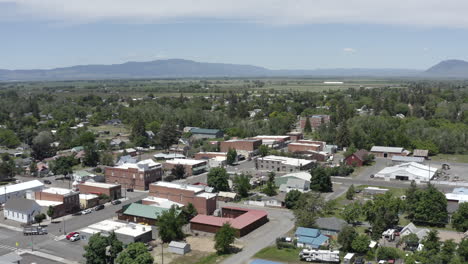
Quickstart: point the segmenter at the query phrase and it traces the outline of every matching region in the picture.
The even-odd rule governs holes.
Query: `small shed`
[[[169,244],[168,251],[175,254],[184,255],[187,253],[191,251],[190,244],[183,242],[171,241]]]
[[[354,263],[355,254],[353,253],[348,253],[344,256],[343,261],[344,264],[349,264]]]
[[[422,157],[427,159],[429,155],[429,150],[415,149],[413,151],[413,156],[416,157]]]

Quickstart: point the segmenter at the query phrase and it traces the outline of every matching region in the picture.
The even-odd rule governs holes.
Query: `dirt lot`
[[[164,251],[164,263],[169,263],[176,264],[195,263],[202,258],[212,254],[215,252],[214,247],[214,243],[213,236],[191,236],[186,238],[186,242],[190,244],[192,251],[187,254],[183,256],[175,254],[168,252],[168,248],[165,244]],[[152,254],[156,262],[160,263],[162,258],[161,255],[161,248],[159,244],[158,247],[153,248]]]

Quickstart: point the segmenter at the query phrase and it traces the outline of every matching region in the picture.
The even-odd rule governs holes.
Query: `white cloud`
[[[344,47],[343,52],[348,53],[355,53],[358,51],[356,49],[352,48],[345,48]]]
[[[90,23],[96,21],[100,21],[144,23],[157,23],[177,20],[206,19],[215,19],[272,24],[312,24],[335,23],[404,25],[455,27],[468,28],[468,17],[465,12],[468,8],[468,1],[463,0],[320,0],[175,0],[0,0],[0,19],[37,19],[73,23]],[[2,3],[9,8],[2,8]]]

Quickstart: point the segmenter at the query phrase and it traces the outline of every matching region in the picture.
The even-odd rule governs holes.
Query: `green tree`
[[[74,158],[70,156],[71,157],[60,157],[56,159],[53,163],[51,167],[51,171],[56,175],[67,175],[72,173],[73,172],[72,167],[75,163]]]
[[[260,145],[259,150],[258,148],[260,156],[263,157],[267,156],[269,153],[269,148],[265,145],[261,144],[263,145]]]
[[[170,209],[164,212],[158,217],[157,221],[157,225],[159,229],[159,235],[162,241],[165,243],[169,242],[173,240],[180,240],[184,238],[184,234],[182,230],[184,223],[184,219],[180,216],[180,212],[176,208],[174,205]]]
[[[300,198],[302,193],[300,191],[296,190],[292,190],[288,192],[285,197],[285,204],[286,208],[291,209],[295,209]]]
[[[358,235],[352,242],[351,246],[354,252],[358,253],[359,254],[364,254],[368,251],[370,242],[370,240],[369,236],[362,234],[363,235]]]
[[[106,237],[100,235],[100,233],[99,233],[92,235],[89,240],[87,245],[84,246],[84,248],[85,252],[83,256],[86,260],[86,264],[107,264],[106,248],[108,245],[108,241]]]
[[[460,203],[458,210],[452,215],[452,225],[457,231],[462,232],[466,232],[468,229],[468,203],[464,202],[466,203]]]
[[[19,139],[16,134],[12,131],[7,129],[1,128],[0,129],[0,145],[9,148],[13,148],[17,147],[21,143]]]
[[[400,258],[400,253],[399,255],[398,249],[391,247],[379,247],[377,250],[376,255],[377,253],[377,259],[382,260],[389,260],[393,259],[394,260]]]
[[[49,206],[47,211],[47,215],[51,218],[54,216],[55,212],[54,207],[50,205]]]
[[[332,192],[333,188],[330,176],[328,175],[327,174],[324,168],[320,166],[318,166],[310,171],[311,175],[312,175],[311,180],[310,186],[311,190],[317,191],[320,192]]]
[[[108,246],[110,246],[108,251],[109,255],[107,256],[108,258],[108,263],[114,263],[114,261],[122,250],[123,250],[123,243],[119,240],[117,238],[115,232],[111,232],[111,233],[107,238],[108,241],[107,242]]]
[[[410,185],[410,188],[407,189],[405,193],[406,198],[404,204],[404,208],[407,214],[409,219],[414,219],[415,206],[416,206],[418,199],[416,192],[417,192],[418,188],[415,181],[413,180]]]
[[[55,151],[51,144],[53,141],[53,137],[51,133],[50,132],[42,131],[44,132],[40,132],[37,136],[33,138],[32,143],[32,149],[31,156],[36,159],[38,160],[42,160],[45,158],[53,156],[55,153]]]
[[[164,149],[168,150],[171,145],[177,143],[179,134],[177,130],[177,128],[174,122],[170,121],[165,121],[162,125],[157,135],[157,139],[158,145],[159,145]]]
[[[308,192],[302,194],[296,204],[296,207],[292,210],[295,216],[296,222],[296,226],[307,227],[314,227],[316,219],[321,215],[323,207],[324,207],[325,203],[323,199],[320,195],[320,193],[312,192]]]
[[[348,188],[348,189],[346,193],[346,199],[349,200],[353,200],[355,193],[355,188],[353,184]]]
[[[439,252],[441,247],[441,243],[438,236],[438,231],[436,230],[431,230],[426,236],[422,242],[424,246],[423,248],[423,252],[426,257],[426,258],[431,259],[436,256]]]
[[[359,219],[361,215],[361,205],[357,202],[353,203],[351,203],[345,206],[342,212],[341,211],[341,215],[346,222],[354,225]]]
[[[250,176],[243,174],[239,174],[241,175],[236,175],[233,180],[233,184],[234,190],[240,197],[244,198],[248,196],[251,188],[250,181]]]
[[[10,160],[1,162],[0,165],[0,179],[6,179],[11,178],[15,175],[16,167],[14,162],[11,158]]]
[[[392,193],[388,192],[386,194],[382,195],[375,196],[373,200],[370,200],[365,203],[363,207],[363,211],[367,221],[371,224],[372,228],[372,238],[377,239],[381,237],[382,232],[389,228],[398,224],[401,201],[399,198],[393,197]]]
[[[176,179],[181,179],[185,178],[185,174],[186,174],[184,165],[178,164],[171,169],[171,176],[172,174],[175,178]]]
[[[350,133],[348,129],[347,124],[346,122],[342,122],[338,127],[335,141],[337,145],[341,148],[345,147],[350,145]]]
[[[309,117],[306,117],[304,128],[304,133],[311,133],[312,131],[312,129],[310,119]]]
[[[34,218],[35,222],[39,224],[40,225],[43,221],[44,220],[46,219],[46,215],[42,213],[35,215]]]
[[[419,239],[417,235],[413,233],[410,234],[405,236],[404,235],[401,239],[401,242],[405,244],[405,249],[413,251],[416,250],[419,244]]]
[[[215,237],[215,248],[218,254],[226,254],[230,252],[230,249],[231,245],[235,240],[236,230],[228,223],[224,223],[222,227],[216,232]]]
[[[191,203],[187,204],[189,205],[183,207],[181,212],[185,221],[185,223],[190,223],[188,222],[198,214],[197,210],[193,204]]]
[[[230,189],[228,181],[229,177],[229,176],[225,168],[211,168],[207,176],[207,183],[209,186],[214,188],[216,192],[223,191],[229,191]]]
[[[99,161],[99,154],[94,144],[89,144],[84,147],[85,155],[83,159],[83,163],[85,166],[96,167]]]
[[[114,159],[111,153],[109,152],[103,152],[100,156],[100,162],[102,165],[109,166],[114,166]]]
[[[268,180],[265,186],[262,191],[264,193],[269,196],[273,196],[276,195],[277,192],[276,191],[277,188],[275,184],[275,174],[274,172],[270,172],[268,175]]]
[[[142,147],[147,146],[148,140],[145,128],[145,124],[143,120],[140,116],[137,116],[132,125],[130,139],[136,146],[140,146]]]
[[[465,263],[468,262],[468,238],[464,238],[459,244],[458,249],[457,251],[459,255]]]
[[[457,245],[452,239],[445,241],[442,246],[441,250],[439,254],[442,264],[449,264],[452,259],[454,258],[454,254],[456,253]]]
[[[236,161],[237,157],[237,153],[236,149],[230,148],[229,149],[227,153],[226,161],[228,165],[233,165]]]
[[[150,253],[148,251],[145,245],[141,242],[136,242],[134,243],[130,243],[118,256],[115,262],[118,264],[153,264],[154,260]]]
[[[447,201],[445,195],[434,187],[432,184],[428,184],[428,187],[425,189],[418,189],[416,193],[416,199],[417,199],[414,210],[414,216],[412,220],[415,224],[420,224],[434,226],[444,226],[447,222],[448,218],[447,205]]]
[[[341,251],[347,252],[352,250],[352,244],[354,240],[358,235],[358,234],[354,228],[350,226],[344,226],[342,230],[338,235],[338,242],[341,246]]]
[[[31,162],[31,163],[29,167],[30,175],[34,177],[37,177],[38,176],[37,173],[38,172],[37,163],[35,162]]]

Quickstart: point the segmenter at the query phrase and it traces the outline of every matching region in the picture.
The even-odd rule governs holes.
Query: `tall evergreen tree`
[[[311,121],[310,123],[310,118],[307,116],[305,121],[304,130],[305,133],[310,133],[312,132]]]
[[[347,126],[347,123],[344,121],[338,126],[337,133],[335,141],[337,145],[341,148],[346,147],[350,145],[350,133]]]

